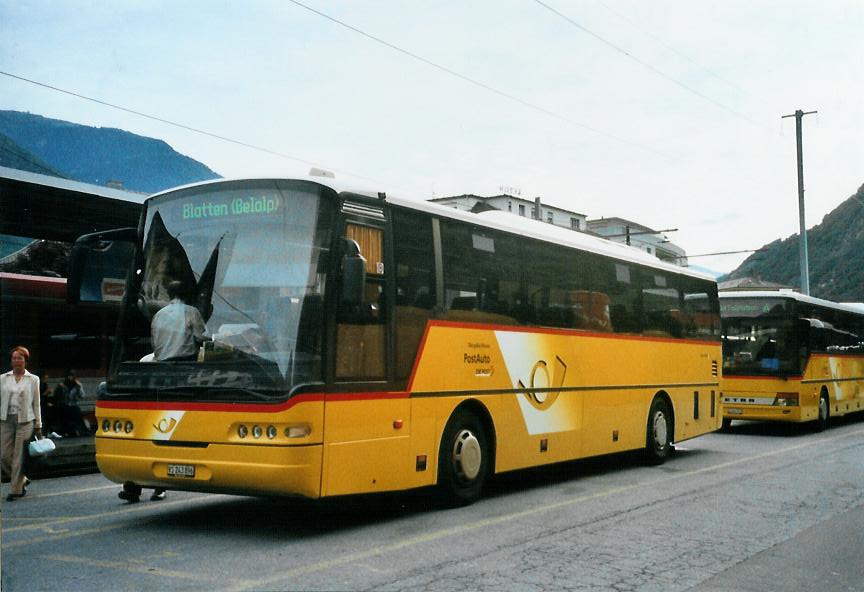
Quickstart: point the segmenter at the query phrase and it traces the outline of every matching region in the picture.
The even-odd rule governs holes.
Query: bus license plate
[[[731,415],[738,415],[742,414],[742,410],[737,408],[727,408],[725,412]]]
[[[167,464],[167,472],[168,476],[194,478],[195,476],[195,465],[177,464]]]

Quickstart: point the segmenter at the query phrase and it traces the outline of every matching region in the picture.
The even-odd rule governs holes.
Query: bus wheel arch
[[[671,399],[666,391],[659,391],[654,397],[649,408],[647,419],[645,457],[648,464],[662,464],[671,454],[673,449],[675,421],[674,410]]]
[[[438,457],[438,486],[447,504],[456,506],[470,504],[478,499],[488,477],[494,469],[495,436],[493,423],[487,409],[477,401],[466,401],[453,410],[442,433]]]

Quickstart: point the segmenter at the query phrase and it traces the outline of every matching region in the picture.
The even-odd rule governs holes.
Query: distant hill
[[[807,231],[809,262],[810,292],[812,296],[840,302],[864,302],[864,184],[857,192],[824,217],[820,224]],[[763,247],[764,251],[753,254],[723,280],[731,280],[749,277],[796,287],[800,287],[799,244],[799,235],[795,234],[784,240],[777,240]]]
[[[200,162],[179,153],[163,141],[138,135],[118,129],[91,127],[21,112],[0,110],[0,164],[29,171],[58,176],[97,185],[120,181],[126,190],[151,193],[184,184],[216,178],[220,176]]]
[[[4,134],[0,133],[0,166],[36,173],[66,178],[66,175],[52,167],[30,152],[20,146],[10,138]]]

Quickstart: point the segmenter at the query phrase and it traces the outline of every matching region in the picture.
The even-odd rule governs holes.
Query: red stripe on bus
[[[296,405],[309,402],[319,402],[324,401],[324,394],[310,394],[306,395],[300,395],[276,404],[221,403],[207,402],[188,402],[148,401],[113,401],[101,400],[96,403],[96,408],[111,409],[162,410],[196,411],[260,412],[271,413],[286,410]]]
[[[359,400],[380,400],[397,399],[410,398],[410,393],[407,391],[403,392],[368,392],[348,393],[326,394],[326,402],[356,401]]]
[[[298,395],[286,401],[274,404],[225,403],[203,402],[119,401],[100,400],[96,404],[97,409],[169,410],[186,411],[233,412],[247,412],[272,413],[284,411],[296,405],[311,402],[339,402],[365,400],[380,400],[409,398],[411,394],[407,392],[371,392],[326,394],[322,393]]]
[[[421,340],[417,349],[417,354],[415,357],[414,364],[408,382],[408,391],[413,393],[413,387],[416,374],[418,370],[420,361],[422,358],[422,354],[424,350],[427,339],[432,322],[428,320]]]
[[[441,320],[428,321],[430,326],[436,326],[457,328],[542,334],[546,334],[600,338],[675,343],[698,344],[720,344],[719,337],[714,340],[707,340],[654,336],[650,336],[609,332],[600,332],[577,329],[571,329],[540,327],[531,327],[462,322]]]

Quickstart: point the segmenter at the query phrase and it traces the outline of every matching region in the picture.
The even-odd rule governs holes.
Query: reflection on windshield
[[[254,182],[209,185],[154,198],[148,205],[144,243],[131,292],[139,297],[129,299],[121,324],[120,341],[109,381],[112,391],[166,389],[176,392],[204,387],[286,392],[299,383],[322,382],[323,296],[326,284],[331,200],[320,196],[325,189],[310,182]]]
[[[786,310],[783,301],[729,300],[721,300],[723,343],[723,370],[725,374],[736,375],[788,375],[798,373],[800,364],[799,338],[792,318],[785,314]]]

